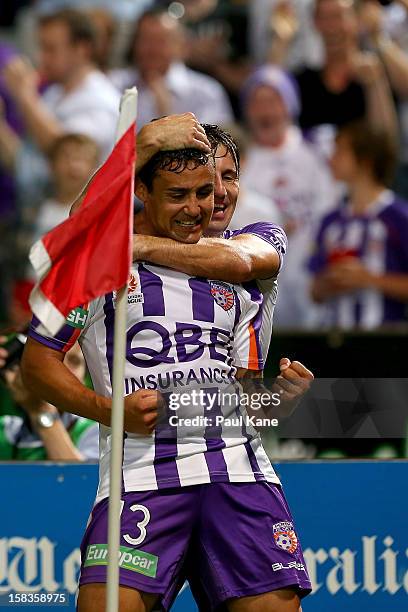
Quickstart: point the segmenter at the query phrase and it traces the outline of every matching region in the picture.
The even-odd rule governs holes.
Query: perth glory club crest
[[[229,285],[225,283],[217,282],[210,282],[210,288],[211,294],[218,305],[222,307],[225,311],[229,311],[234,305],[235,300],[233,291]]]
[[[284,521],[273,525],[273,535],[275,542],[277,546],[286,551],[292,553],[296,551],[298,544],[298,539],[294,530],[293,524],[288,521]]]

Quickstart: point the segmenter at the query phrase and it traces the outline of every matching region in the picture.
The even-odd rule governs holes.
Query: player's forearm
[[[370,277],[369,286],[379,291],[388,297],[393,299],[402,301],[403,302],[408,301],[408,275],[400,274],[387,274],[383,275],[374,275]]]
[[[20,139],[13,129],[4,120],[0,120],[0,163],[7,171],[12,172],[14,169],[18,151],[21,145]]]
[[[21,366],[24,383],[31,393],[64,411],[97,421],[110,427],[111,400],[98,395],[93,391],[84,386],[70,371],[57,356],[47,355],[41,356],[35,342],[29,339],[24,352]]]
[[[43,152],[48,152],[50,148],[58,137],[63,133],[63,129],[43,103],[40,97],[35,97],[23,95],[17,99],[18,105],[25,122],[27,130],[34,141]]]
[[[215,238],[202,238],[199,243],[192,245],[179,243],[170,239],[144,236],[140,240],[135,235],[133,254],[135,260],[144,261],[166,266],[192,276],[200,276],[235,283],[244,282],[252,279],[251,257],[236,242]]]
[[[82,455],[75,447],[68,433],[63,424],[60,420],[56,420],[54,424],[49,428],[45,428],[37,427],[36,430],[42,441],[49,460],[64,461],[82,461],[85,459]]]

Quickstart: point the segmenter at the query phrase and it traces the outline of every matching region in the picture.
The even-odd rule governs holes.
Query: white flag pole
[[[117,294],[115,308],[112,395],[111,432],[110,490],[109,495],[108,538],[108,557],[106,607],[107,612],[118,612],[119,602],[119,565],[118,558],[120,542],[120,526],[122,475],[123,438],[124,418],[124,389],[123,385],[125,366],[126,336],[127,306],[127,283]],[[125,91],[121,99],[120,114],[117,129],[117,142],[136,119],[137,107],[137,91],[135,87]]]

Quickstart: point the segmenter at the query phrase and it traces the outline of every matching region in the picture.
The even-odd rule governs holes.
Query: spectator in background
[[[107,156],[113,146],[119,105],[119,94],[103,73],[96,69],[94,61],[96,45],[95,31],[89,16],[79,11],[66,9],[52,14],[40,17],[38,29],[39,43],[39,73],[48,85],[43,94],[38,93],[38,74],[22,57],[13,58],[3,70],[3,77],[9,92],[13,97],[24,120],[27,133],[41,151],[45,153],[50,150],[57,137],[68,131],[83,133],[93,138],[101,148],[103,157]]]
[[[249,2],[230,2],[230,0],[185,0],[183,4],[184,12],[182,20],[187,32],[187,64],[192,68],[206,73],[215,78],[226,88],[236,116],[240,116],[239,94],[244,81],[250,74],[252,67],[249,45]],[[167,2],[170,6],[171,12],[173,3]]]
[[[331,163],[334,176],[346,183],[348,190],[347,196],[338,208],[324,217],[317,233],[315,251],[309,266],[315,276],[312,285],[312,296],[315,301],[326,305],[324,323],[329,326],[338,326],[345,329],[356,327],[373,329],[385,323],[396,323],[407,322],[408,287],[408,204],[386,188],[392,178],[396,157],[395,143],[386,131],[377,129],[368,123],[357,122],[341,127],[336,140],[336,146]]]
[[[98,424],[93,421],[67,413],[61,413],[55,407],[32,396],[22,381],[19,366],[5,371],[5,379],[10,392],[20,410],[20,414],[0,414],[0,460],[31,460],[78,461],[99,459]],[[65,363],[70,370],[79,380],[83,381],[85,376],[85,363],[79,345],[75,345],[65,356]],[[0,367],[4,366],[4,359],[7,355],[6,349],[1,349],[0,358]],[[5,341],[3,336],[0,341]]]
[[[305,68],[296,74],[301,96],[301,110],[299,121],[302,129],[307,130],[322,125],[330,125],[339,126],[354,120],[365,118],[375,126],[384,127],[391,134],[396,135],[397,129],[395,111],[390,88],[384,69],[376,54],[360,51],[358,45],[359,24],[357,11],[352,0],[316,0],[314,17],[317,30],[321,36],[324,48],[324,64],[322,69]]]
[[[362,31],[366,38],[366,41],[377,54],[386,68],[390,83],[397,98],[401,132],[400,139],[401,151],[395,186],[396,191],[408,199],[408,0],[399,0],[386,9],[382,6],[378,0],[365,0],[360,9],[360,16]]]
[[[52,176],[53,197],[44,201],[35,217],[33,231],[31,235],[31,243],[35,242],[61,222],[68,218],[72,202],[81,191],[97,167],[100,151],[94,140],[83,134],[68,134],[58,137],[49,153],[49,157]]]
[[[310,244],[320,217],[334,205],[336,192],[325,161],[318,157],[303,137],[299,129],[294,123],[300,109],[296,85],[288,75],[279,69],[271,66],[266,66],[254,72],[243,88],[244,113],[253,143],[249,146],[242,174],[242,183],[244,190],[261,193],[263,203],[267,197],[269,206],[262,205],[252,196],[250,204],[240,200],[233,222],[234,227],[243,226],[254,221],[266,220],[282,225],[288,236],[289,246],[284,269],[279,281],[279,297],[275,311],[276,327],[304,327],[313,326],[317,311],[309,297],[309,281],[306,264],[310,251]]]
[[[94,60],[96,65],[102,72],[106,73],[111,66],[113,51],[113,44],[116,32],[117,26],[116,22],[112,14],[107,10],[101,7],[89,7],[84,10],[92,22],[96,35],[95,39]]]
[[[110,75],[113,84],[120,90],[136,85],[138,89],[138,128],[142,126],[154,118],[166,115],[188,112],[193,112],[200,122],[223,124],[232,122],[232,111],[226,94],[222,86],[211,77],[189,69],[183,62],[185,41],[181,24],[162,9],[146,11],[138,20],[129,56],[133,66],[126,69],[112,71]]]
[[[8,167],[2,163],[2,148],[0,143],[0,321],[7,317],[9,297],[10,296],[12,239],[14,227],[17,219],[17,212],[15,186],[12,173]],[[0,75],[0,121],[5,124],[10,132],[19,134],[23,131],[21,119],[16,112],[13,102]],[[0,41],[0,73],[3,68],[16,54],[15,49]]]
[[[257,63],[262,63],[268,62],[284,66],[287,70],[295,70],[306,65],[310,67],[320,67],[323,61],[323,51],[321,41],[314,27],[313,18],[313,12],[315,0],[253,0],[249,3],[250,17],[250,38],[252,54]]]

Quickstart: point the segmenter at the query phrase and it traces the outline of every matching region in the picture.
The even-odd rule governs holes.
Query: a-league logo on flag
[[[286,551],[292,553],[296,551],[298,544],[298,539],[294,530],[293,524],[289,521],[285,521],[273,525],[273,534],[275,542],[277,546]]]
[[[234,296],[233,290],[227,283],[217,282],[210,282],[211,290],[211,294],[218,305],[222,307],[226,311],[230,310],[233,306],[235,301]]]

